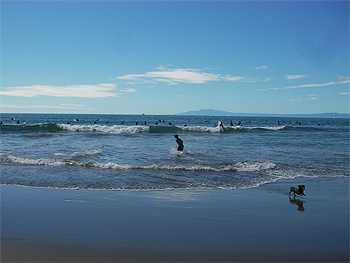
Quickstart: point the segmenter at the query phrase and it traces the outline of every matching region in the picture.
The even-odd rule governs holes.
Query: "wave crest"
[[[106,125],[79,125],[61,124],[57,124],[57,126],[65,130],[73,132],[92,132],[113,133],[133,133],[148,132],[149,130],[149,126],[133,125],[135,126],[117,125],[110,126]]]
[[[44,159],[46,158],[35,159],[20,157],[9,155],[5,157],[11,162],[21,165],[29,165],[38,166],[42,165],[47,166],[71,166],[89,168],[109,169],[116,170],[143,170],[166,171],[180,171],[203,172],[254,172],[258,171],[271,169],[275,168],[276,164],[266,161],[260,161],[254,162],[244,161],[222,166],[217,167],[196,165],[191,166],[175,165],[160,165],[156,164],[146,165],[138,165],[122,164],[111,162],[106,163],[92,162],[83,162],[71,160],[53,159]]]
[[[141,133],[231,133],[238,132],[261,131],[277,131],[291,129],[298,129],[298,127],[280,126],[276,127],[272,126],[262,127],[228,126],[223,128],[218,126],[177,126],[163,126],[129,125],[100,125],[96,124],[92,125],[68,124],[61,124],[43,123],[45,124],[21,125],[1,125],[0,130],[1,132],[14,133],[18,132],[23,133],[51,133],[74,132],[93,132],[111,134],[119,134],[124,133],[128,134]]]

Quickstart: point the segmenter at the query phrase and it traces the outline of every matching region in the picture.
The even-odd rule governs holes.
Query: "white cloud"
[[[25,97],[47,96],[60,97],[68,97],[91,98],[97,98],[118,97],[120,94],[114,92],[116,85],[114,84],[100,84],[96,85],[79,85],[59,86],[39,85],[25,86],[9,87],[3,88],[6,90],[0,91],[0,95],[10,96]]]
[[[180,69],[168,68],[163,66],[159,66],[156,71],[152,71],[141,74],[130,74],[116,77],[117,79],[122,80],[129,80],[135,82],[129,82],[126,84],[140,83],[166,83],[170,85],[173,85],[181,83],[196,84],[201,84],[211,82],[223,81],[234,82],[265,82],[271,80],[268,78],[266,78],[262,81],[256,80],[242,76],[235,76],[218,74],[207,72],[203,72],[203,70],[197,69]]]
[[[199,71],[201,70],[191,69],[169,69],[159,68],[158,67],[159,71],[155,71],[147,72],[144,74],[131,74],[123,76],[117,77],[117,79],[128,80],[152,80],[156,82],[165,82],[169,84],[186,83],[192,83],[197,84],[202,83],[206,83],[210,81],[216,81],[220,80],[221,76],[217,74],[207,73]]]
[[[306,100],[317,100],[319,98],[315,97],[307,97]]]
[[[295,86],[286,87],[282,88],[273,88],[276,89],[292,89],[301,88],[318,87],[322,87],[336,85],[345,84],[350,83],[349,79],[344,81],[338,82],[330,82],[319,84],[307,84]]]
[[[285,75],[285,78],[288,80],[295,80],[303,78],[306,78],[310,76],[306,75]]]
[[[245,79],[244,77],[238,76],[226,76],[222,78],[224,79],[222,80],[234,82],[244,81]]]
[[[338,94],[340,95],[350,95],[350,92],[342,92],[340,93]]]
[[[117,79],[130,80],[136,80],[143,77],[147,77],[146,76],[145,74],[128,74],[128,75],[117,77]]]
[[[268,68],[268,66],[266,65],[262,65],[264,66],[255,67],[255,69],[259,70],[260,69],[267,70]]]
[[[272,80],[272,78],[266,78],[261,82],[267,82]]]
[[[119,90],[119,92],[123,92],[130,93],[136,92],[136,90],[132,88],[129,88],[125,89]]]
[[[303,88],[320,87],[330,86],[337,85],[347,84],[350,83],[350,80],[344,80],[346,81],[336,82],[330,82],[318,84],[308,84],[293,86],[286,87],[280,88],[261,89],[257,89],[257,91],[277,90],[281,90],[294,89]]]

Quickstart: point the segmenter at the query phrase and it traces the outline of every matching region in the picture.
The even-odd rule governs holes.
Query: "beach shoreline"
[[[225,261],[239,262],[349,262],[349,178],[298,178],[293,180],[285,180],[249,189],[225,190],[183,190],[134,192],[126,191],[54,190],[1,186],[1,262],[119,262],[124,261],[211,262]],[[288,197],[289,187],[306,184],[305,197]]]

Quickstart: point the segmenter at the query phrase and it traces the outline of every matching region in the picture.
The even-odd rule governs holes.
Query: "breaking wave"
[[[59,159],[47,159],[43,158],[35,159],[28,158],[2,154],[1,156],[11,162],[20,165],[47,166],[70,166],[86,168],[108,169],[117,170],[143,170],[166,171],[181,171],[204,172],[254,172],[258,171],[271,169],[275,167],[275,164],[267,161],[255,162],[243,161],[223,166],[216,167],[195,165],[191,166],[175,165],[161,165],[157,164],[147,165],[138,165],[122,164],[111,162],[106,163],[92,162],[83,162],[71,160]],[[95,151],[91,151],[90,154],[101,152],[97,148]]]
[[[12,174],[10,169],[3,177],[1,185],[54,189],[85,190],[140,191],[185,189],[189,190],[204,189],[243,189],[256,187],[281,180],[298,178],[301,177],[307,178],[322,177],[348,177],[349,175],[341,172],[329,171],[327,175],[318,173],[320,171],[309,169],[298,169],[283,167],[279,167],[274,163],[267,161],[242,161],[220,166],[200,165],[190,165],[162,164],[140,165],[109,162],[105,163],[101,162],[84,162],[67,159],[28,158],[4,154],[0,154],[0,159],[2,164],[10,166],[55,167],[86,169],[84,173],[73,172],[53,173],[45,172],[40,174],[30,173],[25,173],[26,169],[22,169],[23,173],[17,174]],[[112,173],[100,173],[103,171],[112,171]],[[94,151],[86,151],[92,154]]]
[[[224,128],[216,126],[163,126],[129,125],[100,125],[96,124],[92,125],[64,124],[57,124],[47,123],[45,124],[23,125],[0,125],[0,131],[3,133],[54,133],[81,132],[92,132],[110,134],[123,134],[146,133],[227,133],[259,131],[279,131],[291,129],[308,129],[308,127],[270,126],[263,127],[229,126]],[[311,129],[317,129],[316,127]]]

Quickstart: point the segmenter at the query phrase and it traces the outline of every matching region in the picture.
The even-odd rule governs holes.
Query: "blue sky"
[[[237,113],[280,113],[284,114],[336,112],[349,114],[349,1],[260,1],[134,1],[1,1],[1,112],[149,114],[173,114],[194,110],[211,108]]]

